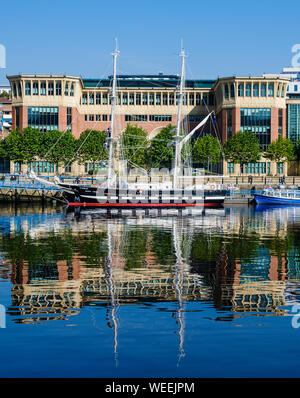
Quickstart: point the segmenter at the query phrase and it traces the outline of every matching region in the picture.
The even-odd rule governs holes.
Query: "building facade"
[[[217,124],[211,122],[205,127],[204,132],[216,134],[223,143],[237,131],[252,131],[258,138],[262,149],[266,149],[269,143],[281,136],[286,137],[286,98],[289,78],[276,75],[268,77],[232,77],[215,80],[186,80],[182,111],[182,126],[188,132],[197,125],[209,112],[215,111]],[[23,129],[28,126],[42,130],[70,130],[77,139],[85,129],[107,130],[110,125],[110,101],[112,77],[103,80],[57,75],[16,75],[8,77],[11,87],[13,128]],[[179,75],[118,75],[117,80],[117,113],[115,123],[116,129],[115,134],[119,135],[126,127],[127,123],[136,124],[147,131],[149,139],[154,138],[166,125],[177,123],[177,114]],[[246,165],[241,171],[238,165],[224,163],[223,174],[280,174],[286,173],[283,165],[275,165],[263,159],[259,163]]]

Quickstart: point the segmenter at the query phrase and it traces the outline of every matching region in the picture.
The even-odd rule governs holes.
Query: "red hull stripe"
[[[69,206],[98,207],[189,207],[202,206],[209,207],[207,206],[215,207],[223,205],[220,203],[201,203],[187,204],[181,203],[175,204],[161,203],[157,204],[153,203],[136,203],[138,204],[130,203],[123,203],[125,204],[119,203],[76,203],[70,202]]]

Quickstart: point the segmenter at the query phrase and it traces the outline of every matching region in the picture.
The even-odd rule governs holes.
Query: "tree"
[[[120,139],[120,147],[123,151],[125,158],[134,165],[141,166],[139,167],[144,167],[147,161],[147,156],[146,149],[149,143],[147,139],[147,132],[140,127],[127,124],[125,131],[121,134]]]
[[[174,158],[175,154],[175,146],[167,144],[174,140],[175,133],[174,131],[175,127],[170,124],[162,129],[158,135],[151,140],[149,148],[147,152],[147,158],[148,158],[147,162],[150,167],[167,167],[172,168],[172,162]]]
[[[8,92],[7,91],[3,91],[0,95],[0,98],[9,98],[10,96]]]
[[[224,149],[225,159],[238,164],[242,165],[246,163],[256,163],[260,159],[261,151],[257,137],[251,132],[243,132],[239,131],[226,141],[224,145]]]
[[[197,139],[193,146],[192,153],[193,161],[197,163],[206,164],[208,165],[208,170],[210,164],[216,164],[221,160],[222,152],[221,146],[219,142],[216,138],[209,134],[208,134],[203,137]]]
[[[80,163],[88,161],[92,161],[94,165],[96,161],[107,159],[107,150],[105,144],[107,137],[106,132],[102,131],[94,130],[85,130],[80,136],[76,143],[76,156]]]
[[[70,131],[60,131],[56,130],[54,131],[48,131],[43,133],[42,146],[41,150],[40,157],[44,159],[58,164],[62,164],[66,162],[71,162],[74,158],[75,149],[76,141],[74,137]]]
[[[294,155],[295,157],[293,143],[288,139],[287,138],[279,137],[278,139],[274,141],[268,146],[267,150],[264,155],[264,157],[268,159],[277,163],[281,162],[285,162],[294,160]]]

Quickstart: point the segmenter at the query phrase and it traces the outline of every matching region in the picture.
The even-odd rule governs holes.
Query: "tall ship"
[[[113,55],[113,74],[111,96],[111,121],[107,139],[108,151],[108,160],[107,177],[103,184],[95,185],[85,185],[78,183],[63,183],[57,176],[53,182],[63,190],[65,199],[69,207],[114,207],[121,208],[154,207],[175,208],[181,207],[204,206],[219,207],[223,205],[227,189],[224,184],[206,183],[194,184],[190,166],[190,173],[183,173],[184,169],[182,162],[182,150],[196,132],[208,122],[213,116],[213,112],[209,113],[192,131],[187,134],[181,130],[181,118],[185,81],[185,50],[181,48],[181,68],[180,83],[178,93],[178,106],[177,123],[174,139],[171,143],[175,148],[174,164],[171,181],[161,182],[151,182],[149,175],[147,183],[134,183],[128,182],[127,167],[124,167],[124,159],[120,160],[119,155],[115,156],[115,150],[119,145],[116,132],[115,121],[115,110],[117,102],[117,96],[116,92],[118,46],[116,45]],[[118,168],[118,174],[114,171]]]

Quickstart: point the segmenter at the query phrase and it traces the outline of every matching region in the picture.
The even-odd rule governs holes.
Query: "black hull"
[[[118,208],[151,208],[155,207],[159,208],[163,207],[166,208],[183,207],[202,206],[219,207],[223,205],[226,193],[226,190],[215,190],[189,191],[185,190],[163,191],[150,191],[146,193],[133,190],[100,190],[95,186],[87,186],[60,184],[64,191],[64,196],[69,206],[97,207]]]

